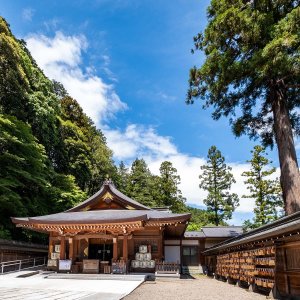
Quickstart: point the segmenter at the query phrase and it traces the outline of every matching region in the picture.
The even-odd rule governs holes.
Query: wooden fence
[[[156,262],[155,272],[158,273],[175,274],[179,274],[180,272],[180,265],[178,263],[168,262]]]

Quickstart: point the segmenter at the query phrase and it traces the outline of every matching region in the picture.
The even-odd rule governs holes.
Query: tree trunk
[[[272,104],[272,107],[274,119],[274,126],[276,141],[278,148],[281,175],[280,180],[282,189],[286,215],[289,215],[300,210],[300,175],[297,160],[291,124],[288,111],[284,99],[284,95],[281,89],[274,90],[274,96]]]
[[[219,220],[217,206],[215,206],[215,211],[214,209],[215,213],[215,225],[218,226],[219,226]]]

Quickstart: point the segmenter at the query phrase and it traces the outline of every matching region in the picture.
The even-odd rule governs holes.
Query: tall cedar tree
[[[194,67],[190,71],[190,87],[187,97],[187,102],[192,104],[195,98],[202,98],[205,102],[204,107],[214,107],[213,118],[218,119],[222,116],[229,116],[233,131],[236,136],[247,134],[252,138],[260,136],[264,146],[271,145],[276,141],[278,148],[281,173],[281,183],[286,213],[290,214],[300,209],[300,177],[293,138],[293,132],[300,134],[300,117],[296,110],[300,105],[300,68],[299,61],[300,39],[300,0],[256,0],[250,1],[212,0],[207,10],[208,18],[208,24],[204,32],[194,37],[195,49],[203,51],[207,58],[201,68]]]
[[[192,217],[189,223],[187,230],[198,230],[203,226],[210,224],[211,214],[204,210],[192,207],[186,206],[185,202],[185,198],[182,197],[181,192],[178,188],[178,184],[180,183],[180,177],[177,173],[177,171],[170,162],[162,162],[160,169],[160,176],[149,174],[148,166],[145,167],[144,163],[142,169],[148,173],[148,180],[145,181],[147,186],[144,190],[151,191],[147,193],[148,202],[152,207],[157,206],[161,207],[165,206],[169,206],[173,212],[184,212],[191,213]],[[125,194],[129,195],[138,201],[145,198],[143,190],[141,190],[141,198],[139,195],[138,189],[135,189],[135,193],[133,193],[132,186],[130,182],[130,178],[133,179],[133,174],[131,170],[131,176],[128,169],[122,161],[118,168],[118,174],[117,178],[114,182],[119,190]],[[227,225],[224,221],[221,225]],[[136,169],[134,173],[138,173]]]
[[[152,207],[158,206],[156,202],[153,198],[152,190],[154,187],[153,176],[150,171],[144,159],[137,159],[132,163],[127,190],[127,195],[137,201],[147,206]]]
[[[243,198],[251,198],[255,199],[255,203],[256,207],[254,209],[255,216],[254,221],[249,227],[256,228],[275,220],[278,218],[278,212],[283,205],[281,188],[278,179],[269,179],[270,176],[276,172],[276,167],[269,168],[270,163],[273,163],[267,159],[266,155],[267,155],[264,147],[258,145],[251,151],[252,155],[252,159],[248,161],[251,165],[250,171],[246,171],[241,174],[248,178],[244,181],[250,193],[246,196],[243,196]]]
[[[185,199],[182,195],[181,191],[178,187],[181,181],[180,177],[177,173],[177,168],[173,167],[172,163],[168,161],[164,161],[161,165],[159,171],[160,169],[159,185],[155,188],[159,188],[159,204],[164,206],[168,206],[172,212],[177,213],[184,211],[185,205],[184,207]]]
[[[208,195],[204,202],[206,204],[208,212],[213,213],[212,218],[213,223],[217,226],[223,221],[232,218],[232,213],[239,204],[239,200],[237,195],[228,191],[231,187],[232,183],[235,183],[235,180],[231,172],[231,168],[225,164],[225,160],[220,151],[215,147],[217,146],[213,146],[209,149],[207,158],[208,158],[206,165],[201,166],[202,173],[199,177],[200,179],[200,183],[199,187],[207,191]]]
[[[115,182],[115,183],[117,187],[122,193],[127,194],[127,190],[129,179],[129,171],[127,167],[125,165],[123,161],[121,161],[118,167],[117,172],[117,179]]]

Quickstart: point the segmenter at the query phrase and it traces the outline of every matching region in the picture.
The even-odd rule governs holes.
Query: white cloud
[[[35,10],[31,8],[26,8],[22,10],[22,18],[27,21],[31,21],[33,16],[35,12]]]
[[[72,97],[78,101],[87,115],[98,125],[102,123],[119,111],[127,108],[126,104],[122,102],[114,90],[113,85],[107,84],[98,76],[93,73],[93,68],[88,68],[84,71],[81,65],[83,52],[87,49],[88,45],[85,36],[67,36],[57,31],[53,39],[43,35],[31,35],[26,40],[28,48],[41,68],[49,78],[54,79],[62,83]]]
[[[176,154],[177,150],[174,144],[172,144],[170,137],[166,137],[158,135],[153,128],[135,124],[131,124],[123,131],[117,130],[113,130],[108,128],[104,129],[104,133],[107,138],[108,146],[113,150],[115,158],[118,160],[128,160],[133,159],[137,157],[145,157],[150,155],[154,157],[167,157],[171,154]]]
[[[45,27],[47,31],[52,31],[50,30],[55,31],[57,29],[58,25],[60,22],[61,21],[57,18],[53,18],[49,20],[43,22],[43,24]]]

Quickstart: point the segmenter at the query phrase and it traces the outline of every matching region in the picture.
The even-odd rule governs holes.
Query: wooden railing
[[[180,265],[178,263],[170,262],[156,262],[156,267],[155,269],[156,273],[176,274],[179,274],[180,272]]]

